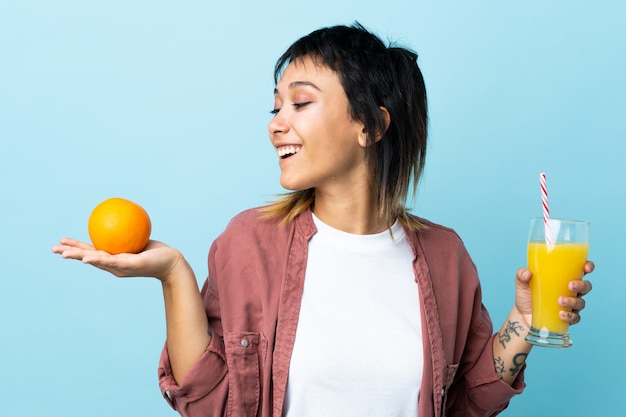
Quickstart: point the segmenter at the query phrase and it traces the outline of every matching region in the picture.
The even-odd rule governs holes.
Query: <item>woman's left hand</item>
[[[561,306],[569,310],[561,310],[559,314],[561,319],[567,322],[571,325],[580,322],[580,316],[579,312],[585,308],[585,301],[582,297],[587,294],[592,290],[592,285],[590,281],[582,279],[584,280],[580,280],[570,281],[568,285],[568,289],[577,295],[573,297],[561,296],[558,301]],[[585,275],[594,271],[595,266],[593,262],[589,261],[585,264],[584,271]]]
[[[568,289],[576,294],[574,297],[564,296],[559,297],[558,302],[564,309],[560,311],[560,318],[570,324],[577,324],[580,320],[580,311],[585,308],[585,301],[582,297],[589,293],[592,289],[592,285],[590,281],[584,279],[570,281],[568,285]],[[532,312],[531,293],[529,284],[533,274],[527,268],[521,268],[517,271],[516,278],[516,307],[526,320],[529,326],[531,322]],[[587,261],[584,267],[584,274],[590,274],[595,268],[593,261]]]

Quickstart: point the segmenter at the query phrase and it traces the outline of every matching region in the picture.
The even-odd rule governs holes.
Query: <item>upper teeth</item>
[[[278,148],[277,151],[278,156],[280,157],[291,154],[294,154],[300,151],[300,147],[292,146],[283,146],[285,147]]]

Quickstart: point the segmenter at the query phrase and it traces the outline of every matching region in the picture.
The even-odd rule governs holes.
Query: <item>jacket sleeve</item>
[[[491,318],[483,303],[482,290],[477,269],[467,250],[458,236],[449,235],[443,240],[447,251],[441,262],[433,265],[436,270],[445,274],[437,273],[437,279],[448,285],[438,285],[439,300],[447,311],[440,311],[441,316],[446,316],[443,320],[444,333],[454,332],[455,336],[445,343],[445,350],[453,355],[444,378],[444,407],[448,412],[448,416],[484,417],[497,415],[508,406],[510,399],[515,395],[521,393],[524,387],[524,374],[522,370],[512,385],[504,382],[496,371],[493,355],[494,330]],[[455,341],[451,346],[449,341]]]
[[[173,377],[166,346],[162,352],[158,372],[160,389],[167,402],[184,417],[202,416],[223,416],[228,390],[227,372],[223,353],[224,347],[219,337],[213,337],[207,349],[185,377],[179,386]]]
[[[487,312],[482,303],[479,308],[478,321],[469,333],[459,371],[463,373],[452,385],[448,393],[448,416],[495,416],[505,409],[513,396],[521,393],[525,387],[524,378],[524,369],[519,373],[514,383],[510,385],[502,380],[495,370],[492,347],[494,338],[491,321]]]
[[[212,336],[210,343],[205,351],[181,382],[177,383],[173,376],[166,344],[162,351],[158,371],[160,389],[167,402],[184,417],[205,416],[225,416],[228,396],[228,369],[221,323],[219,301],[215,291],[211,289],[210,281],[208,278],[204,283],[201,293],[206,309]]]

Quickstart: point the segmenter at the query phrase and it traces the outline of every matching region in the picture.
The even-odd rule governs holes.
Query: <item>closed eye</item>
[[[300,110],[312,102],[303,102],[301,103],[294,103],[292,104],[295,110]],[[272,115],[275,115],[279,113],[281,109],[280,108],[276,108],[270,111],[271,116]]]

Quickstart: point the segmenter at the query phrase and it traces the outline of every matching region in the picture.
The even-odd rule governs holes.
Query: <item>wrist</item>
[[[524,327],[526,334],[530,329],[532,319],[532,315],[524,313],[519,309],[517,305],[514,305],[509,314],[509,320],[513,321],[517,321],[518,323]]]
[[[160,277],[157,277],[161,282],[164,287],[168,287],[175,286],[183,282],[193,281],[195,284],[195,277],[189,264],[184,257],[179,251],[175,251],[172,255],[169,266]]]
[[[532,346],[526,342],[525,337],[529,333],[531,320],[529,315],[526,315],[520,312],[518,308],[515,305],[511,310],[507,318],[496,335],[496,340],[504,349],[508,346],[514,347],[514,349],[529,352]]]

